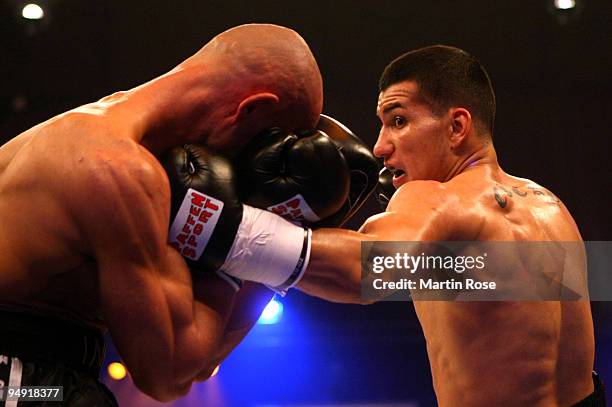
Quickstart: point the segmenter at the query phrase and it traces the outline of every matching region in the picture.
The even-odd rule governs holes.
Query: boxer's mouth
[[[393,184],[395,188],[398,188],[404,181],[404,179],[406,175],[405,171],[391,167],[387,167],[388,170],[392,173],[393,177]]]

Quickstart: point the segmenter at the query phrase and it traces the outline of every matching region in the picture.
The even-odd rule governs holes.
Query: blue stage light
[[[278,300],[272,299],[267,305],[264,309],[258,321],[258,324],[274,324],[278,323],[282,315],[283,311],[283,305]]]

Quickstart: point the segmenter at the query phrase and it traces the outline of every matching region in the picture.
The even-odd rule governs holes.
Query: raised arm
[[[123,153],[87,159],[71,198],[75,217],[86,238],[90,253],[97,261],[102,313],[115,343],[137,386],[144,392],[159,400],[168,401],[185,394],[196,376],[210,369],[214,352],[223,331],[227,316],[223,310],[230,310],[233,292],[228,286],[218,298],[226,303],[211,306],[195,301],[191,275],[182,257],[166,243],[168,226],[170,192],[166,176],[154,158],[145,151],[135,147],[131,154]]]

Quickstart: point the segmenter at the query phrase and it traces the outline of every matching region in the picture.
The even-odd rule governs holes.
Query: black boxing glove
[[[345,126],[333,118],[322,114],[316,128],[329,136],[337,146],[338,150],[342,153],[349,167],[350,179],[349,193],[341,208],[333,215],[325,218],[315,226],[320,227],[339,227],[343,225],[353,216],[375,189],[377,182],[380,167],[378,161],[364,142]]]
[[[295,133],[278,128],[273,128],[257,135],[254,139],[243,151],[235,162],[238,169],[241,197],[247,204],[273,212],[293,221],[306,225],[311,225],[334,214],[341,209],[349,195],[349,169],[344,157],[330,137],[316,130],[300,133]]]
[[[171,205],[169,242],[185,257],[192,270],[223,272],[238,279],[260,282],[282,291],[296,284],[307,266],[310,249],[310,231],[297,226],[272,213],[242,204],[235,189],[236,178],[232,165],[225,158],[208,152],[204,147],[196,145],[186,145],[172,149],[159,160],[167,173],[171,188]],[[217,273],[223,278],[224,273]]]
[[[378,179],[377,194],[376,198],[382,210],[382,211],[386,211],[388,204],[396,189],[393,185],[393,173],[385,167],[380,170]]]
[[[241,195],[246,202],[260,208],[264,208],[286,217],[314,227],[341,227],[359,208],[375,188],[379,166],[377,161],[366,145],[348,129],[337,121],[322,114],[316,129],[306,133],[296,134],[279,129],[272,129],[259,134],[246,149],[238,161]],[[347,177],[344,162],[348,168],[348,194],[344,194],[344,186]],[[336,154],[331,147],[335,145]]]
[[[211,154],[202,146],[194,145],[186,145],[171,149],[160,161],[167,173],[171,189],[171,222],[169,234],[169,241],[186,259],[190,267],[202,270],[216,271],[221,268],[233,242],[242,218],[243,208],[235,188],[235,174],[230,162],[219,156]]]

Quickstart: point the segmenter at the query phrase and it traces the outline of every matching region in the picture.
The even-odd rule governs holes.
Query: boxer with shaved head
[[[107,327],[137,387],[158,400],[172,400],[186,393],[195,379],[205,379],[252,325],[273,292],[262,286],[248,283],[238,294],[215,274],[192,275],[183,257],[167,243],[170,207],[170,189],[168,178],[157,158],[173,146],[199,142],[214,152],[233,157],[262,130],[277,127],[288,129],[310,129],[317,124],[322,107],[322,80],[315,60],[305,41],[293,30],[273,25],[257,24],[236,27],[220,34],[191,57],[167,73],[130,90],[118,92],[52,118],[18,135],[0,148],[0,353],[0,378],[3,386],[64,386],[64,405],[115,405],[114,397],[96,380],[103,355],[102,333]]]

